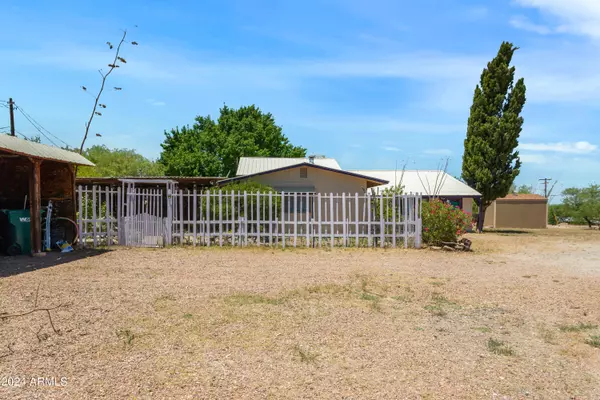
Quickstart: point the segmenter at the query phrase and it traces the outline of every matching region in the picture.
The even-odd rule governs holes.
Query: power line
[[[51,143],[55,146],[57,146],[58,147],[55,142],[46,135],[19,107],[17,107],[17,111],[18,109],[24,117],[30,122],[35,129]]]
[[[54,138],[59,141],[68,146],[68,144],[49,131],[40,124],[28,114],[25,112],[21,106],[16,106],[17,110],[33,125],[36,130],[49,141],[56,146],[59,147],[53,140],[48,137],[48,134]]]
[[[45,128],[38,122],[34,119],[21,108],[23,107],[19,107],[19,109],[22,113],[27,114],[28,117],[32,120],[43,130],[48,134],[55,138],[57,140],[63,143],[64,145],[69,146],[68,143],[67,143],[55,135]]]

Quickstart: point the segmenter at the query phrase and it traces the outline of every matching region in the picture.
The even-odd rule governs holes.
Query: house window
[[[300,169],[300,178],[306,179],[308,174],[308,169],[305,167],[301,168]]]

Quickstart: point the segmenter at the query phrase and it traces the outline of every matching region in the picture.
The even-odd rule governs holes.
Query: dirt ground
[[[168,249],[120,249],[103,252],[85,251],[64,255],[52,254],[43,259],[0,258],[0,313],[19,314],[38,308],[58,308],[0,320],[0,398],[28,399],[145,398],[219,399],[300,398],[375,399],[600,399],[600,347],[600,276],[600,231],[555,228],[544,231],[512,231],[471,235],[475,253],[451,253],[428,250],[317,250],[172,248]]]

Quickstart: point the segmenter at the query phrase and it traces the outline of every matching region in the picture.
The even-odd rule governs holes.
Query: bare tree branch
[[[50,311],[57,309],[63,306],[63,304],[62,303],[57,306],[49,308],[35,308],[29,311],[17,314],[4,314],[0,315],[0,319],[4,320],[5,319],[9,318],[13,318],[25,316],[39,311],[45,311],[47,314],[51,325],[53,330],[55,333],[60,335],[60,331],[56,329],[54,325],[52,320]]]
[[[93,109],[89,119],[86,125],[86,128],[83,140],[82,141],[79,152],[81,154],[83,150],[85,143],[88,137],[90,127],[94,117],[97,113],[96,111],[101,96],[104,90],[105,84],[107,79],[114,69],[118,67],[117,62],[118,62],[120,50],[122,45],[126,40],[127,31],[123,30],[123,35],[116,49],[115,56],[113,61],[110,65],[109,63],[110,69],[105,75],[100,71],[99,71],[102,77],[102,81],[100,89],[96,97]],[[107,42],[112,50],[113,45]]]

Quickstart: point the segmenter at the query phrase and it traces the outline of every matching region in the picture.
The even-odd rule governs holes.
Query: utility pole
[[[10,130],[11,136],[15,137],[15,133],[14,114],[14,103],[12,98],[9,98],[9,104],[10,124]]]
[[[548,198],[548,184],[551,180],[552,182],[552,178],[542,178],[538,180],[544,182],[544,197]]]

